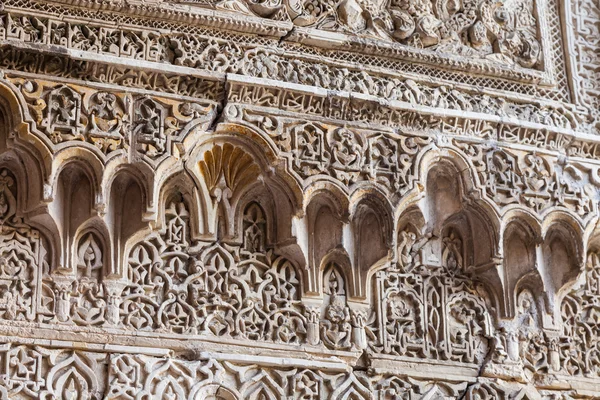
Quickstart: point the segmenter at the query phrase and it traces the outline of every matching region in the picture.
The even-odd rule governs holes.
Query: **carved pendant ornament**
[[[600,10],[592,1],[486,0],[255,0],[173,1],[6,0],[0,8],[0,399],[73,400],[278,400],[282,399],[407,400],[549,400],[596,399],[600,394],[600,152],[599,55]]]

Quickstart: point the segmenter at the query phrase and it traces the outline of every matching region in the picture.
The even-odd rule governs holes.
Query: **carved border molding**
[[[288,43],[288,35],[285,41],[263,37],[240,36],[233,33],[228,33],[180,25],[173,22],[154,21],[157,31],[151,32],[150,37],[160,31],[167,31],[172,35],[178,32],[189,36],[200,35],[205,40],[210,37],[217,41],[225,39],[238,44],[247,49],[262,48],[282,57],[286,56],[290,59],[305,60],[309,64],[318,58],[328,63],[343,65],[354,64],[363,68],[368,64],[375,75],[383,68],[387,75],[395,75],[401,72],[426,76],[435,76],[448,82],[465,83],[475,86],[483,86],[536,96],[539,94],[550,99],[565,100],[569,96],[555,91],[568,90],[566,75],[561,57],[560,32],[558,17],[553,16],[551,32],[547,40],[552,36],[552,45],[545,46],[553,49],[546,57],[548,65],[553,65],[552,58],[558,71],[557,79],[552,79],[531,71],[524,72],[514,68],[500,68],[493,64],[481,64],[470,71],[479,75],[488,75],[488,77],[501,77],[501,80],[478,77],[473,80],[464,74],[451,72],[462,69],[469,70],[465,64],[467,59],[450,59],[446,69],[430,69],[435,65],[443,65],[438,56],[420,52],[418,63],[399,63],[392,60],[393,54],[383,57],[379,57],[385,49],[377,48],[370,52],[371,41],[361,41],[357,46],[347,45],[348,41],[344,41],[348,49],[336,47],[336,51],[328,50],[321,51],[310,46]],[[62,9],[57,5],[17,3],[13,5],[6,3],[6,10],[18,13],[27,13],[26,9],[36,9],[40,11],[71,15],[73,25],[87,12],[74,9]],[[136,25],[138,30],[144,25],[143,20],[117,14],[102,15],[97,11],[97,17],[109,22],[105,28],[113,30],[125,26],[129,29]],[[294,28],[290,35],[290,41],[297,35],[300,42],[308,35],[302,28]],[[209,16],[221,15],[219,11],[210,11]],[[267,35],[281,36],[285,35],[268,32]],[[534,85],[517,83],[520,81],[534,83]],[[541,82],[545,83],[541,87],[536,84]],[[559,10],[551,10],[553,15]],[[232,21],[237,19],[231,14]],[[167,17],[173,13],[166,12]],[[556,86],[549,89],[548,85]]]
[[[48,3],[59,9],[58,4],[86,9],[92,7],[98,14],[102,12],[126,15],[136,25],[143,26],[143,18],[179,25],[183,23],[191,25],[236,31],[243,34],[256,34],[280,38],[284,36],[289,43],[307,44],[312,47],[357,52],[371,56],[397,58],[409,61],[442,66],[467,72],[475,72],[491,76],[499,76],[524,82],[542,82],[548,85],[556,84],[553,72],[547,68],[543,71],[517,66],[510,66],[483,60],[477,61],[464,57],[457,57],[447,53],[440,53],[404,46],[398,43],[387,43],[378,39],[362,40],[354,35],[338,32],[329,32],[319,29],[294,26],[290,21],[280,21],[257,17],[233,11],[215,9],[214,4],[187,4],[127,1],[119,2],[101,2],[85,0],[61,0],[56,2]],[[552,51],[553,44],[549,32],[553,29],[561,30],[555,19],[550,25],[542,21],[539,27],[541,34],[543,52],[545,56],[544,64],[551,67],[554,63]],[[551,0],[537,5],[536,12],[542,15],[557,13],[556,5]],[[37,5],[21,0],[13,0],[5,3],[6,7],[38,8],[43,9],[44,5]],[[79,10],[71,9],[70,15],[77,15]],[[298,52],[305,52],[310,47],[306,47]],[[97,19],[103,19],[99,14]]]
[[[422,84],[411,79],[393,80],[393,95],[384,100],[381,96],[380,89],[384,83],[367,88],[353,87],[366,93],[354,93],[341,90],[332,91],[301,84],[287,84],[259,77],[252,77],[252,82],[264,82],[261,87],[271,86],[296,89],[301,92],[317,93],[319,97],[339,98],[342,103],[351,99],[366,100],[381,110],[391,107],[417,108],[427,114],[462,118],[467,114],[470,118],[521,125],[533,129],[568,133],[578,129],[578,116],[565,108],[560,103],[539,101],[528,103],[526,98],[516,102],[486,91],[460,91],[449,86],[438,86]],[[18,49],[11,45],[2,49],[2,66],[6,69],[94,82],[100,82],[195,97],[206,98],[216,101],[224,100],[222,88],[227,79],[224,73],[212,72],[201,73],[186,67],[163,68],[159,70],[140,71],[138,62],[129,65],[105,64],[111,57],[105,57],[104,63],[95,57],[84,57],[80,60],[74,60],[61,55],[47,55]],[[386,119],[349,107],[333,118],[344,118],[350,121],[364,120],[369,117],[383,125],[388,125]],[[249,82],[241,75],[227,74],[232,82],[239,80]],[[308,108],[304,112],[318,116],[319,108]],[[302,105],[297,105],[294,110],[302,112]],[[282,94],[281,89],[272,89]],[[584,138],[585,134],[575,133]]]
[[[414,378],[392,373],[378,373],[370,375],[360,371],[345,371],[323,363],[295,363],[292,359],[284,364],[263,365],[250,357],[239,361],[235,355],[191,352],[180,354],[167,353],[147,348],[130,348],[124,347],[108,349],[81,347],[76,343],[63,342],[58,349],[52,344],[35,346],[20,341],[0,345],[0,378],[3,382],[0,391],[1,397],[41,395],[59,397],[74,393],[102,399],[131,399],[137,394],[159,399],[174,395],[179,399],[201,399],[213,396],[229,400],[238,400],[262,395],[266,398],[326,398],[334,400],[349,398],[384,398],[391,396],[402,399],[446,397],[473,400],[483,398],[505,399],[522,398],[535,398],[541,394],[550,398],[554,394],[576,395],[577,391],[555,392],[550,387],[540,393],[529,387],[499,380],[480,378],[471,382],[457,382],[441,379]],[[577,398],[593,398],[582,393]]]
[[[595,137],[572,131],[573,115],[550,104],[509,104],[487,95],[460,94],[450,90],[425,91],[432,88],[420,87],[419,91],[430,95],[417,97],[412,94],[397,101],[383,101],[374,96],[329,91],[296,84],[287,84],[266,79],[249,78],[232,74],[185,76],[179,71],[173,74],[166,72],[141,72],[135,69],[83,61],[73,61],[58,57],[48,57],[20,53],[9,50],[10,58],[4,57],[4,65],[12,69],[36,72],[32,75],[6,71],[8,80],[39,79],[45,71],[68,78],[65,83],[73,82],[82,86],[84,80],[122,86],[181,95],[193,102],[205,102],[219,109],[230,103],[238,103],[270,108],[302,115],[341,121],[347,124],[358,126],[377,126],[381,128],[409,132],[430,132],[453,136],[479,138],[536,147],[558,152],[571,157],[588,159],[592,162],[600,156],[599,141]],[[30,89],[23,87],[20,91],[27,97],[31,97]],[[237,111],[230,106],[225,114],[235,115]],[[412,82],[404,82],[407,88],[411,87]],[[118,90],[115,86],[107,86],[113,91]],[[471,110],[460,110],[461,106]],[[445,111],[440,105],[448,107]]]

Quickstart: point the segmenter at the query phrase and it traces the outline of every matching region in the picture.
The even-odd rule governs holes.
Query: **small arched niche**
[[[35,198],[33,187],[40,183],[28,169],[29,163],[20,164],[20,159],[14,153],[10,152],[0,155],[0,224],[12,224],[21,225],[25,224],[39,232],[41,246],[39,250],[42,273],[49,273],[50,267],[58,264],[60,240],[56,224],[47,211],[40,207],[43,211],[29,216],[25,209],[28,204],[40,204],[40,198]]]
[[[7,169],[12,174],[19,187],[17,202],[19,203],[18,210],[19,214],[26,213],[39,207],[42,203],[43,182],[42,171],[37,158],[30,152],[19,149],[10,149],[0,155],[0,172]]]
[[[285,210],[280,214],[276,203],[269,192],[262,183],[256,183],[246,191],[245,195],[238,202],[235,212],[235,229],[234,234],[231,239],[231,244],[235,245],[240,244],[248,254],[252,253],[259,248],[263,249],[270,248],[278,241],[277,235],[279,219],[291,219],[290,213]],[[254,230],[256,242],[250,239],[251,233],[249,229]]]
[[[433,267],[443,267],[443,259],[444,236],[448,231],[447,226],[450,219],[456,220],[463,209],[461,176],[453,163],[448,160],[440,160],[430,168],[427,174],[424,204],[424,218],[427,227],[415,241],[423,241],[421,252],[423,264]]]
[[[337,210],[331,199],[324,195],[318,195],[312,199],[307,209],[309,221],[310,243],[310,263],[314,268],[318,268],[324,256],[333,249],[342,245],[343,225],[339,210]]]
[[[472,248],[471,237],[468,235],[467,222],[465,217],[461,215],[456,218],[452,218],[452,223],[446,223],[442,232],[442,258],[441,256],[442,266],[449,271],[465,270],[466,266],[471,265],[471,257],[467,249]]]
[[[242,250],[244,253],[252,255],[257,254],[264,253],[268,244],[268,223],[265,211],[263,209],[258,202],[253,201],[246,205],[242,218]]]
[[[469,195],[465,193],[465,174],[460,171],[451,160],[445,159],[433,165],[427,175],[425,200],[423,218],[426,222],[426,227],[417,241],[427,239],[421,250],[423,257],[423,262],[433,266],[441,266],[448,267],[450,264],[466,272],[469,268],[482,266],[488,263],[497,252],[495,243],[497,224],[493,223],[492,217],[481,199],[472,198],[467,201]]]
[[[321,339],[326,347],[334,349],[348,349],[351,345],[350,315],[347,300],[348,296],[346,280],[341,268],[336,261],[331,261],[326,263],[323,273],[323,304],[320,317],[321,333]]]
[[[191,233],[190,224],[191,216],[189,203],[180,192],[174,192],[165,197],[164,212],[164,221],[166,233],[165,240],[167,245],[175,251],[181,251],[186,248],[191,244]]]
[[[377,213],[372,209],[366,207],[356,224],[358,224],[357,241],[358,246],[357,253],[357,265],[362,272],[366,272],[375,263],[387,255],[388,249],[386,245],[387,241],[382,225]]]
[[[466,207],[466,214],[469,226],[471,241],[471,247],[472,251],[470,255],[472,265],[477,266],[488,264],[494,258],[498,256],[499,252],[498,246],[499,228],[499,219],[493,215],[490,209],[485,207],[480,207],[480,204],[475,203]]]
[[[391,235],[392,227],[391,214],[385,206],[379,199],[368,198],[364,198],[354,207],[351,224],[354,238],[354,247],[352,277],[353,289],[351,292],[352,297],[366,299],[367,283],[369,273],[372,268],[377,268],[379,264],[382,264],[389,255],[392,240]]]
[[[109,206],[107,214],[107,220],[113,240],[114,256],[114,264],[115,268],[123,263],[123,252],[128,239],[147,225],[143,220],[144,206],[145,202],[144,193],[138,180],[134,175],[127,171],[120,171],[111,183]],[[119,271],[111,271],[111,273],[116,273]]]
[[[78,238],[74,256],[75,260],[76,276],[81,280],[91,280],[96,282],[100,282],[105,274],[106,270],[106,258],[110,256],[107,251],[107,247],[98,233],[87,228]]]
[[[74,236],[80,226],[92,217],[93,204],[95,197],[95,190],[89,175],[86,171],[85,166],[76,162],[72,162],[63,167],[59,174],[56,185],[54,199],[49,207],[51,213],[58,225],[62,243],[61,267],[71,272],[75,272],[75,267],[70,263],[69,251],[72,247]]]
[[[174,218],[182,224],[185,222],[185,231],[187,236],[186,243],[198,238],[199,234],[199,212],[201,211],[198,202],[198,197],[196,188],[190,176],[184,171],[180,171],[166,180],[163,185],[160,191],[159,202],[160,217],[158,223],[162,229],[169,229],[170,221]],[[185,215],[185,218],[176,217],[176,215]]]
[[[460,173],[452,163],[446,160],[442,160],[430,169],[427,175],[426,188],[426,220],[429,228],[435,236],[439,234],[445,221],[451,216],[462,210],[462,193],[463,193]]]
[[[418,206],[412,206],[403,212],[401,216],[398,220],[397,227],[396,255],[399,269],[406,272],[410,272],[418,265],[422,265],[423,262],[421,249],[426,240],[423,233],[426,228],[426,222],[423,214]]]
[[[540,270],[550,307],[553,311],[556,320],[559,320],[560,306],[563,297],[572,287],[580,273],[585,269],[584,261],[582,256],[583,250],[581,247],[582,238],[571,226],[565,223],[555,222],[547,231],[544,237],[542,248],[543,259]]]
[[[514,220],[507,225],[503,235],[503,252],[504,256],[502,266],[502,280],[504,283],[504,294],[507,316],[514,317],[516,306],[516,291],[518,283],[525,277],[535,275],[536,267],[536,242],[534,230],[524,221]],[[540,292],[544,288],[539,288]]]
[[[199,158],[198,167],[202,179],[199,183],[202,187],[202,195],[207,214],[203,221],[208,230],[216,234],[218,239],[233,240],[235,236],[236,226],[236,210],[238,210],[240,201],[257,181],[262,172],[260,168],[246,146],[229,143],[212,143]]]
[[[306,242],[302,244],[306,249],[308,267],[305,271],[306,293],[312,295],[318,295],[321,291],[321,268],[323,265],[325,257],[332,252],[339,251],[343,248],[343,235],[344,223],[342,219],[341,209],[333,196],[326,192],[321,192],[314,195],[310,200],[306,209],[306,230],[307,236],[300,239]]]
[[[265,243],[271,246],[281,244],[284,246],[291,246],[296,239],[292,234],[292,222],[294,214],[294,208],[288,190],[275,180],[269,178],[264,180],[259,180],[244,188],[244,193],[237,202],[234,221],[235,223],[235,231],[234,235],[235,241],[241,241],[243,238],[243,221],[248,218],[247,213],[251,204],[254,204],[260,208],[266,220],[265,231]]]

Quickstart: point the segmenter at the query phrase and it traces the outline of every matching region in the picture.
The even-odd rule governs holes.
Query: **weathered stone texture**
[[[394,399],[547,400],[600,398],[600,99],[600,6],[597,0],[387,0],[204,0],[200,1],[134,0],[4,0],[0,12],[0,399],[222,399]]]

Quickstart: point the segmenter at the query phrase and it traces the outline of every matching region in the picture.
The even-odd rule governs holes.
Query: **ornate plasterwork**
[[[563,320],[569,322],[564,327],[563,336],[559,342],[553,345],[559,348],[561,364],[573,374],[581,374],[589,376],[596,374],[600,366],[600,356],[598,342],[600,335],[600,327],[598,323],[596,305],[599,301],[600,289],[599,280],[600,264],[597,252],[588,255],[585,273],[585,283],[580,289],[569,294],[563,301],[561,305],[561,312]]]
[[[521,70],[495,63],[486,63],[469,66],[474,57],[441,59],[435,55],[444,53],[433,52],[417,53],[412,56],[419,64],[409,64],[396,61],[392,58],[404,58],[406,46],[389,48],[385,46],[368,50],[374,41],[362,41],[344,51],[321,51],[294,43],[312,36],[310,32],[294,31],[282,41],[238,35],[171,23],[154,22],[156,29],[150,30],[144,27],[143,21],[112,14],[103,15],[102,19],[112,22],[108,27],[101,25],[83,27],[78,20],[50,22],[44,17],[39,17],[34,20],[22,16],[23,8],[33,8],[43,11],[63,15],[67,9],[41,4],[17,3],[8,7],[15,10],[15,14],[6,16],[7,41],[13,37],[29,42],[145,60],[171,63],[204,69],[237,72],[241,62],[248,57],[260,60],[266,57],[265,64],[280,65],[282,79],[289,81],[293,75],[303,76],[303,70],[315,69],[313,81],[304,83],[336,89],[357,91],[351,86],[335,87],[320,81],[322,77],[327,81],[345,80],[348,66],[361,70],[368,65],[373,72],[369,74],[375,80],[381,79],[380,67],[385,68],[387,77],[399,72],[433,76],[449,81],[496,88],[536,96],[541,90],[545,98],[562,100],[569,99],[564,90],[568,88],[561,53],[561,38],[557,37],[559,20],[553,4],[547,12],[552,16],[552,42],[547,44],[546,60],[547,70],[542,74]],[[455,73],[456,68],[503,79],[471,77]],[[18,28],[20,23],[33,28],[44,25],[43,32],[29,34]],[[136,22],[140,27],[122,33],[121,25]],[[535,82],[546,81],[544,87],[519,82]],[[429,67],[441,64],[448,68],[435,71]],[[265,32],[266,35],[285,36],[285,32]],[[85,13],[71,9],[80,18],[89,18]],[[329,77],[324,77],[322,73],[330,70]],[[376,57],[382,53],[389,53],[387,57]],[[198,18],[204,18],[202,14],[191,14]],[[215,51],[219,53],[219,57],[213,59]],[[259,73],[274,73],[269,69]],[[548,90],[548,84],[552,84],[554,89]],[[176,8],[172,13],[182,13]],[[300,36],[294,41],[295,32]],[[242,68],[244,74],[250,73]]]
[[[598,103],[600,96],[600,78],[597,71],[597,66],[600,62],[600,58],[597,39],[600,34],[600,21],[599,23],[600,9],[598,4],[592,1],[574,2],[572,14],[573,20],[573,29],[574,55],[577,61],[576,80],[576,88],[579,102],[586,110],[588,114],[588,123],[593,131],[598,129],[600,123],[599,116],[600,104]]]
[[[212,22],[226,22],[232,11],[260,18],[246,20],[249,26],[265,24],[264,30],[269,30],[273,33],[295,25],[301,33],[322,36],[324,40],[336,40],[334,35],[329,38],[325,32],[335,32],[352,41],[357,37],[369,38],[381,47],[384,42],[398,42],[403,44],[410,55],[410,48],[420,49],[429,48],[430,54],[439,53],[447,56],[453,53],[466,57],[483,58],[500,64],[519,65],[525,68],[543,69],[541,38],[538,31],[545,29],[544,24],[538,22],[537,16],[546,12],[546,5],[535,2],[519,2],[500,4],[481,2],[455,4],[451,3],[436,4],[427,2],[405,4],[389,2],[380,4],[370,3],[285,2],[257,3],[237,1],[206,4],[187,2],[188,7],[173,7],[173,3],[150,3],[145,7],[144,14],[159,16],[167,10],[186,19],[193,15],[203,18],[206,14],[205,10],[219,10]],[[106,7],[129,13],[138,7],[135,3],[112,3]],[[281,21],[269,24],[266,20]],[[552,10],[552,3],[548,8]]]
[[[50,145],[60,147],[68,143],[81,142],[92,144],[103,156],[113,156],[117,154],[130,152],[153,163],[158,162],[170,153],[174,143],[181,142],[190,129],[211,123],[216,111],[216,105],[210,101],[184,101],[139,94],[120,93],[113,90],[93,90],[77,85],[70,85],[57,82],[39,81],[22,78],[16,78],[12,83],[18,88],[27,105],[27,111],[33,121],[32,129],[40,131],[44,140]]]
[[[293,100],[276,104],[288,90],[270,89],[268,81],[261,85],[265,94],[254,93],[255,89],[245,79],[245,87],[232,83],[241,80],[239,75],[230,76],[232,101],[251,96],[263,97],[270,91],[273,98],[267,105],[315,114],[327,111],[327,116],[340,119],[358,120],[366,118],[363,111],[349,107],[350,99],[349,93],[341,90],[351,90],[367,96],[372,100],[370,108],[382,108],[381,112],[390,116],[382,115],[382,124],[389,124],[388,119],[392,117],[386,109],[387,101],[449,110],[471,112],[480,114],[479,119],[485,114],[503,118],[513,118],[549,127],[578,129],[579,124],[577,114],[555,103],[510,101],[497,95],[455,90],[449,86],[429,85],[411,80],[371,80],[363,73],[352,74],[346,69],[347,79],[326,83],[339,86],[327,86],[323,89],[338,89],[333,92],[304,88],[297,96],[306,97],[306,91],[318,93],[315,105],[294,104]],[[10,48],[4,51],[3,63],[8,70],[34,72],[41,75],[51,73],[64,77],[121,85],[176,94],[215,101],[222,100],[224,96],[224,84],[218,80],[220,76],[183,76],[179,73],[157,72],[152,71],[140,73],[136,68],[122,67],[87,61],[73,61],[58,55],[51,57],[36,53],[18,51]],[[324,76],[317,68],[312,75],[302,71],[292,73],[293,79],[302,84],[314,84],[314,78],[318,80]],[[262,74],[262,70],[257,69],[256,60],[249,60],[247,70]],[[255,83],[270,76],[266,74],[262,77],[257,77]],[[384,96],[388,100],[381,105],[380,96]],[[282,80],[287,77],[282,69]],[[354,96],[362,103],[360,96]]]
[[[0,399],[410,399],[595,399],[600,375],[598,202],[600,197],[595,4],[583,1],[563,5],[552,1],[398,2],[382,3],[348,0],[332,3],[282,1],[148,2],[29,1],[6,0],[0,15]]]
[[[501,388],[497,382],[483,379],[479,382],[468,386],[464,383],[452,384],[388,375],[369,376],[360,372],[348,372],[333,369],[329,371],[305,365],[279,366],[262,366],[248,361],[242,363],[208,358],[209,354],[176,357],[147,354],[110,353],[95,351],[56,349],[15,343],[4,345],[0,351],[2,363],[1,376],[7,384],[0,392],[4,396],[20,396],[24,398],[34,398],[39,392],[47,396],[61,397],[119,399],[132,399],[144,396],[152,398],[203,399],[209,398],[232,399],[326,398],[331,399],[358,398],[386,398],[390,397],[402,399],[440,397],[474,399],[488,398],[493,399],[523,398],[529,392],[515,387]],[[107,371],[107,383],[99,379],[96,374],[102,370]],[[546,390],[543,397],[549,399],[556,393]]]
[[[217,134],[205,131],[214,124],[210,118],[192,129],[214,139],[235,133],[230,142],[192,144],[185,138],[196,133],[183,130],[179,142],[161,146],[147,139],[147,131],[164,132],[154,121],[178,116],[174,101],[129,93],[121,99],[113,92],[75,85],[11,77],[9,83],[33,119],[28,126],[49,152],[89,147],[115,166],[112,154],[128,148],[126,143],[141,143],[137,151],[164,149],[164,155],[121,159],[119,170],[134,161],[158,170],[185,161],[195,177],[189,181],[181,168],[173,184],[145,184],[158,207],[153,228],[142,227],[124,243],[122,261],[117,265],[106,246],[121,246],[107,237],[104,229],[116,229],[112,235],[123,238],[128,229],[97,222],[58,235],[72,235],[72,262],[53,268],[52,240],[19,218],[20,172],[7,167],[0,172],[2,280],[5,289],[0,303],[2,333],[12,336],[24,328],[71,341],[89,340],[93,346],[108,331],[117,345],[157,346],[180,354],[163,366],[166,358],[115,352],[60,349],[6,345],[15,361],[8,362],[3,387],[9,393],[75,393],[98,397],[125,398],[135,391],[176,394],[174,398],[195,398],[217,380],[240,399],[254,392],[241,381],[227,381],[226,372],[207,372],[207,364],[224,371],[243,369],[243,376],[267,376],[260,358],[252,365],[227,354],[225,364],[214,364],[219,356],[184,354],[190,347],[224,353],[253,343],[276,358],[284,351],[301,361],[306,354],[319,355],[323,368],[270,370],[278,376],[308,374],[319,382],[279,383],[273,398],[309,390],[316,399],[349,394],[368,399],[376,391],[422,399],[437,392],[451,398],[462,396],[498,398],[534,391],[537,397],[561,389],[563,376],[578,376],[572,388],[583,397],[595,378],[593,360],[584,368],[576,355],[590,338],[572,339],[571,331],[584,324],[594,338],[589,301],[597,256],[589,255],[587,283],[555,307],[536,292],[510,283],[522,280],[539,281],[548,293],[558,293],[578,273],[566,266],[561,279],[545,273],[545,268],[557,268],[555,249],[564,249],[570,260],[577,260],[582,249],[566,240],[557,245],[555,231],[565,232],[562,223],[552,223],[540,239],[542,269],[512,270],[511,251],[511,211],[516,207],[551,221],[568,212],[584,226],[597,211],[597,165],[562,156],[550,148],[527,152],[511,148],[512,143],[490,145],[490,134],[473,137],[450,136],[440,130],[378,131],[355,125],[335,125],[335,120],[306,122],[265,105],[255,96],[254,104],[230,103],[223,112]],[[324,255],[320,269],[310,259],[324,250],[309,240],[306,259],[275,244],[285,232],[285,214],[275,214],[282,205],[263,188],[278,191],[277,174],[305,189],[328,180],[349,193],[385,191],[391,205],[404,210],[392,238],[379,237],[393,249],[373,272],[355,276],[349,269],[370,269],[361,246],[356,259],[349,262],[343,246]],[[413,216],[415,206],[427,211],[437,200],[428,197],[452,174],[444,161],[426,166],[429,153],[461,163],[471,178],[454,187],[474,185],[457,198],[465,202],[447,222],[433,211]],[[494,206],[503,221],[483,223],[504,228],[504,244],[493,244],[501,235],[494,229],[475,237],[464,221],[477,225],[483,202]],[[373,222],[369,202],[346,207],[340,198],[339,207],[357,208],[349,218],[350,233],[360,239],[365,221],[383,228],[387,221]],[[374,369],[370,374],[327,372],[329,355],[347,360],[336,369],[359,365],[362,352]],[[115,149],[98,140],[97,129],[124,129],[125,137]],[[330,235],[322,229],[336,229],[336,216],[326,228],[311,220],[315,208],[308,203],[303,217],[316,235]],[[504,258],[491,248],[486,262],[474,247],[475,240],[504,248]],[[82,184],[87,178],[72,172],[58,175],[59,185]],[[120,200],[112,196],[99,215],[112,222]],[[49,197],[51,217],[62,200],[85,204],[57,192]],[[179,376],[173,371],[187,371],[184,379],[154,384],[154,376]],[[247,139],[275,153],[262,161]],[[419,372],[414,378],[403,373],[406,363],[416,363]],[[426,203],[400,206],[421,191]],[[126,106],[138,102],[130,121],[124,118]],[[18,361],[27,364],[30,372],[11,372]],[[487,380],[482,376],[521,381],[517,384]],[[444,223],[434,231],[426,230],[423,220],[434,225]],[[526,386],[544,382],[544,390]],[[271,163],[272,172],[266,172],[264,162]],[[26,94],[40,93],[35,102]],[[445,367],[452,371],[442,382]],[[515,305],[511,292],[519,295]]]

